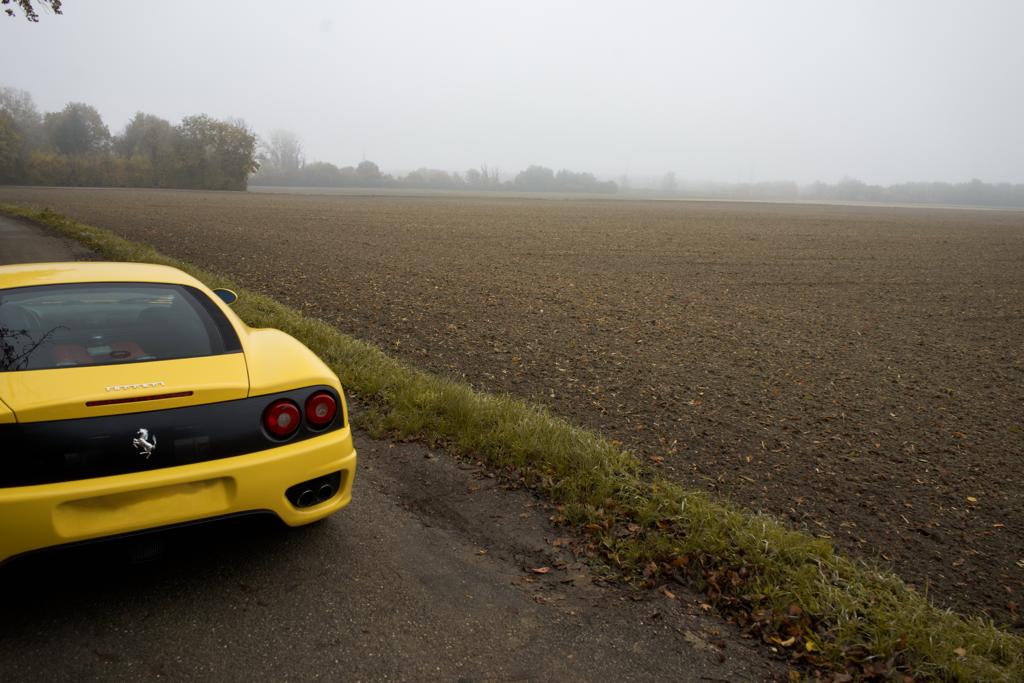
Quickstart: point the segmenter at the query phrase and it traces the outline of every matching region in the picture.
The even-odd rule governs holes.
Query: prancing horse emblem
[[[144,428],[140,428],[136,433],[133,439],[132,444],[136,449],[139,455],[142,455],[145,459],[149,459],[157,445],[157,440],[155,435],[151,435],[148,429]]]

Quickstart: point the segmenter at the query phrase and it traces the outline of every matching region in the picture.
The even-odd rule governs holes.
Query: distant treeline
[[[1024,207],[1024,184],[1001,183],[997,184],[986,183],[976,179],[961,183],[931,182],[914,182],[897,184],[888,186],[870,185],[855,179],[845,179],[835,184],[815,183],[801,189],[801,198],[810,199],[903,203],[958,204],[987,206]]]
[[[649,193],[682,198],[711,198],[757,200],[789,200],[856,201],[900,204],[907,203],[950,204],[1007,207],[1024,207],[1024,184],[986,183],[977,179],[961,183],[933,182],[913,182],[885,186],[868,184],[856,179],[846,178],[834,184],[818,182],[802,187],[790,181],[743,183],[691,182],[677,181],[673,173],[668,173],[658,182],[654,181],[645,189],[639,189],[639,193]]]
[[[267,186],[322,187],[377,187],[448,190],[518,191],[549,192],[614,193],[619,189],[615,182],[598,180],[594,175],[563,170],[557,172],[542,166],[531,166],[508,180],[502,180],[501,170],[484,166],[461,173],[429,168],[422,168],[400,175],[383,174],[376,163],[365,160],[354,166],[339,167],[327,162],[306,163],[301,143],[295,134],[286,130],[276,130],[260,143],[259,170],[249,179],[252,185]]]
[[[263,161],[258,171],[250,179],[250,184],[258,186],[333,187],[378,187],[449,190],[525,191],[540,192],[615,193],[618,188],[615,182],[598,180],[594,175],[563,170],[556,172],[543,166],[531,166],[510,180],[502,181],[499,172],[486,168],[470,169],[463,173],[426,168],[421,168],[399,176],[383,174],[373,161],[364,161],[355,166],[338,167],[329,163],[321,162],[307,163],[291,169],[283,169]]]
[[[121,133],[112,135],[96,109],[84,103],[69,103],[60,111],[40,114],[28,92],[0,86],[0,183],[70,186],[112,186],[244,190],[248,184],[271,186],[341,187],[380,187],[440,190],[513,191],[611,194],[623,189],[635,196],[769,200],[821,200],[1024,207],[1024,184],[991,184],[975,179],[965,183],[913,182],[881,187],[847,177],[834,184],[818,182],[803,187],[794,182],[723,183],[678,181],[672,172],[637,183],[622,175],[619,183],[599,179],[592,174],[533,165],[505,180],[500,170],[485,166],[460,173],[424,167],[404,174],[384,174],[372,160],[341,167],[325,162],[306,163],[300,142],[293,132],[278,130],[262,141],[241,121],[216,119],[202,114],[185,117],[177,126],[154,115],[138,112]]]
[[[202,114],[186,117],[176,126],[156,116],[138,112],[120,134],[112,135],[95,108],[84,103],[69,103],[59,112],[39,113],[29,93],[11,88],[0,88],[0,183],[76,186],[113,186],[245,190],[248,176],[256,169],[256,137],[241,121],[221,121]]]

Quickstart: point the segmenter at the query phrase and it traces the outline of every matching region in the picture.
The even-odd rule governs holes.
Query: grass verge
[[[887,678],[905,675],[920,679],[971,681],[1024,681],[1024,639],[999,629],[989,622],[938,609],[894,575],[836,553],[829,541],[788,529],[771,517],[751,514],[646,473],[636,459],[596,433],[575,426],[543,409],[505,395],[484,394],[456,381],[417,370],[319,320],[312,319],[265,296],[239,287],[224,277],[167,256],[146,245],[128,241],[107,230],[78,223],[51,211],[0,204],[0,212],[52,227],[112,260],[162,263],[185,270],[210,285],[230,287],[241,294],[235,309],[251,326],[280,328],[301,340],[335,370],[346,387],[368,406],[361,425],[373,431],[436,442],[515,471],[526,483],[560,505],[566,522],[581,528],[588,539],[587,548],[627,575],[650,585],[676,578],[697,585],[721,611],[800,665],[859,678]]]

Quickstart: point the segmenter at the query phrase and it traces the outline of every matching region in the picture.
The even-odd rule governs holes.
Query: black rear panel
[[[337,393],[325,385],[286,392],[213,404],[102,417],[20,424],[0,425],[0,488],[70,481],[171,467],[246,454],[313,437],[344,426]],[[284,398],[293,400],[302,412],[307,397],[320,390],[330,392],[338,402],[338,413],[333,422],[324,429],[311,429],[304,419],[297,433],[285,441],[273,438],[262,427],[262,413],[273,401]]]

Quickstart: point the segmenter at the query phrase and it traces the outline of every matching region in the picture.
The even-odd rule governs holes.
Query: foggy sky
[[[850,176],[882,184],[913,180],[1024,182],[1024,1],[678,2],[229,2],[65,0],[63,17],[40,10],[40,24],[0,16],[1,84],[29,90],[42,111],[59,110],[68,100],[94,104],[114,133],[139,109],[176,122],[194,113],[243,118],[260,135],[284,127],[300,136],[308,159],[350,165],[368,157],[387,171],[432,167],[456,171],[487,164],[510,175],[530,164],[595,172],[607,177],[653,175],[675,170],[680,179],[735,181],[792,179],[802,183]]]

